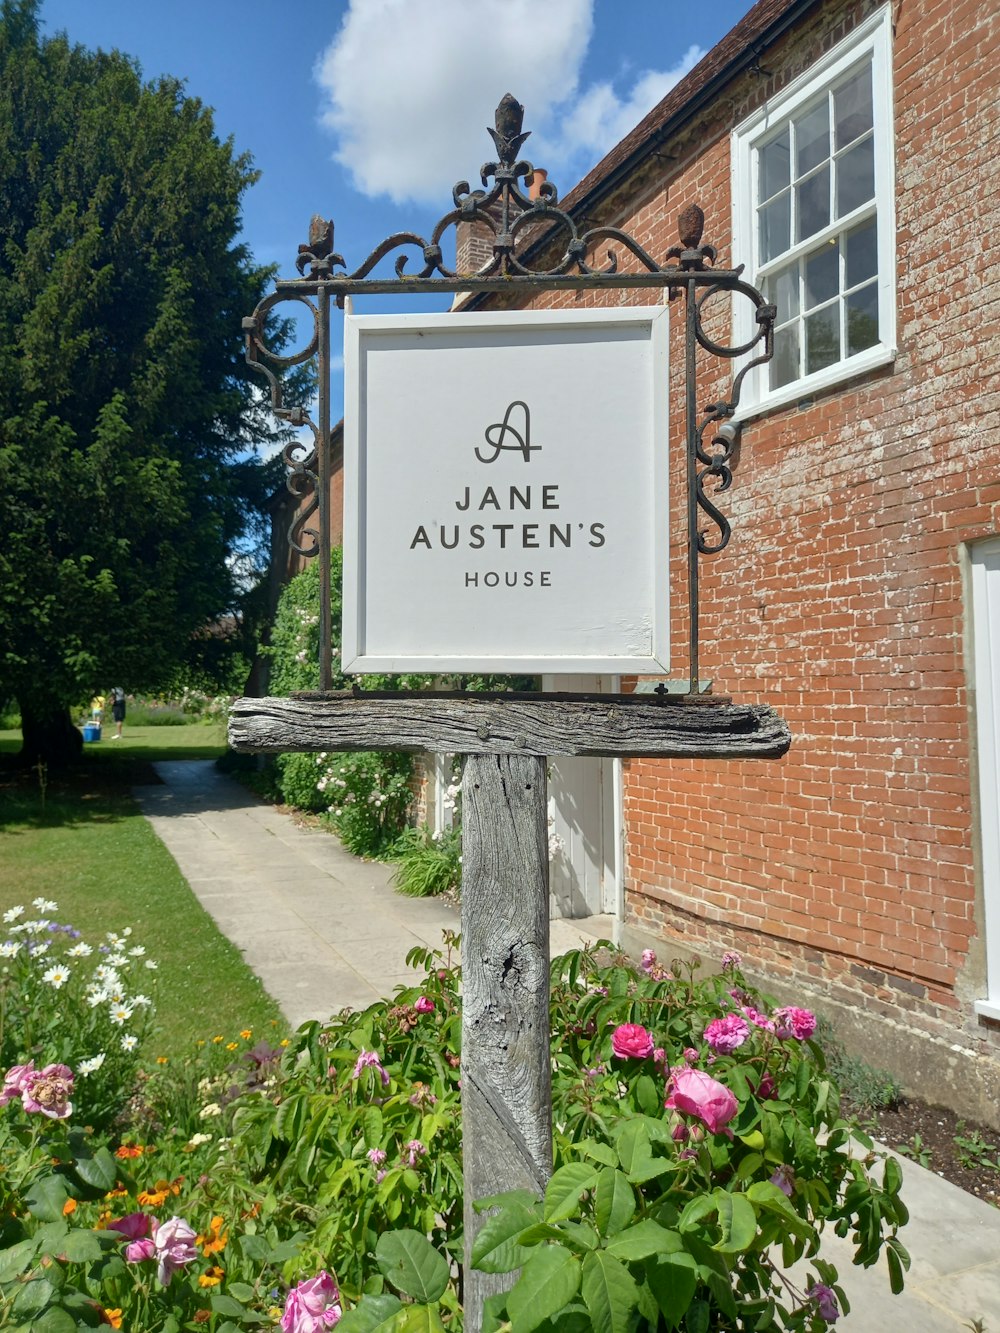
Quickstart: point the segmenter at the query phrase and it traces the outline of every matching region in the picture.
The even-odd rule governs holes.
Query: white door
[[[550,760],[548,785],[550,828],[555,846],[550,862],[551,915],[561,917],[582,917],[616,911],[620,859],[617,853],[620,825],[617,807],[620,783],[616,778],[616,760],[591,758],[554,757]],[[579,693],[612,693],[618,690],[618,680],[610,676],[549,675],[542,677],[542,691],[569,691]]]
[[[975,545],[971,554],[973,641],[972,685],[976,722],[978,782],[978,802],[987,974],[987,997],[974,1005],[978,1013],[1000,1020],[1000,539]]]

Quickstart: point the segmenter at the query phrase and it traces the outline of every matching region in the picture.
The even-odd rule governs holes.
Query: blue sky
[[[478,184],[478,168],[493,152],[486,130],[500,97],[509,90],[526,106],[525,128],[533,131],[523,155],[547,172],[562,196],[751,8],[749,0],[713,0],[694,8],[669,0],[372,0],[327,3],[261,0],[41,0],[40,15],[45,35],[61,31],[88,47],[117,48],[136,58],[146,79],[166,73],[186,80],[187,92],[213,108],[219,136],[232,136],[239,151],[249,151],[262,177],[244,199],[244,237],[258,262],[279,264],[282,276],[294,276],[294,258],[314,212],[334,219],[336,247],[352,269],[388,234],[407,229],[426,235],[451,205],[451,187],[460,178]],[[339,415],[339,385],[334,385],[334,415]]]

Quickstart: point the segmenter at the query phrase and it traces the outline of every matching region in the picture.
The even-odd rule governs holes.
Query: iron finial
[[[522,133],[524,107],[508,92],[500,101],[495,114],[495,129],[488,130],[493,140],[502,164],[506,166],[512,165],[522,145],[531,132]]]
[[[696,250],[700,244],[704,228],[705,216],[703,210],[696,204],[692,203],[683,210],[678,218],[678,231],[682,245],[685,249]]]

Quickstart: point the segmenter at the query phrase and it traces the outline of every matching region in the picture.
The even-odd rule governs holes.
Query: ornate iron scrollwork
[[[315,216],[295,262],[299,278],[276,282],[276,289],[245,322],[248,362],[268,376],[275,414],[292,424],[310,426],[316,447],[303,455],[301,443],[285,447],[289,489],[298,495],[311,488],[313,501],[293,525],[298,529],[319,508],[321,530],[304,529],[299,536],[312,538],[308,548],[293,539],[292,546],[303,555],[316,554],[329,565],[329,516],[326,512],[330,462],[329,395],[329,304],[349,296],[380,293],[452,292],[530,296],[541,290],[657,288],[685,301],[685,428],[688,498],[689,667],[692,691],[698,688],[698,558],[719,553],[728,543],[732,529],[715,500],[732,485],[737,432],[733,423],[747,374],[772,357],[775,310],[757,289],[742,279],[743,268],[718,269],[715,247],[702,243],[704,213],[693,203],[678,218],[680,245],[669,249],[662,265],[633,237],[617,227],[596,226],[581,232],[573,215],[561,207],[556,187],[546,179],[531,193],[535,167],[518,155],[530,133],[522,131],[524,108],[509,93],[500,101],[490,133],[497,157],[480,167],[481,189],[472,190],[464,179],[452,188],[453,207],[441,217],[428,239],[413,231],[389,235],[352,272],[334,248],[334,222]],[[287,298],[304,302],[314,314],[314,335],[305,351],[284,359],[268,351],[264,337],[265,318],[276,303]],[[712,296],[726,292],[744,296],[754,303],[756,331],[744,344],[729,346],[707,334],[702,311]],[[488,260],[473,274],[458,274],[443,263],[442,238],[449,227],[478,222],[493,239]],[[283,406],[280,380],[268,370],[265,360],[279,369],[302,363],[315,354],[319,364],[319,421],[315,423],[302,408]],[[696,390],[698,348],[715,358],[746,360],[734,378],[729,398],[698,410]],[[321,685],[326,688],[331,677],[330,628],[321,623]],[[397,252],[393,278],[374,276],[381,262]],[[420,271],[406,270],[412,248],[422,256]],[[605,245],[602,267],[587,258]],[[700,530],[699,514],[707,517],[715,535]],[[631,256],[631,267],[621,268],[622,256]]]

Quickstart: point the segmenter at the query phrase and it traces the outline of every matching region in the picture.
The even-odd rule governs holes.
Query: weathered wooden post
[[[549,756],[775,758],[791,741],[785,724],[768,708],[698,694],[698,560],[724,549],[731,533],[714,500],[729,486],[739,388],[750,367],[770,358],[775,311],[737,270],[716,269],[713,247],[700,244],[703,215],[693,203],[680,215],[680,240],[662,266],[626,233],[602,226],[581,233],[547,180],[533,199],[523,187],[534,168],[521,158],[523,109],[508,93],[490,131],[499,159],[482,167],[483,191],[461,182],[429,241],[408,232],[387,238],[351,273],[334,249],[333,224],[315,217],[297,261],[300,278],[281,282],[244,322],[248,362],[269,377],[275,413],[314,432],[314,450],[288,445],[289,490],[314,496],[293,521],[288,540],[303,555],[319,554],[323,575],[319,692],[282,699],[238,699],[230,717],[230,742],[237,751],[265,752],[399,749],[463,756],[463,1143],[465,1186],[465,1316],[468,1333],[479,1333],[484,1299],[512,1281],[477,1273],[469,1263],[483,1197],[521,1186],[542,1192],[552,1167],[550,1062],[546,761]],[[685,298],[684,444],[687,472],[688,695],[598,695],[333,692],[329,602],[330,306],[370,293],[458,292],[530,299],[536,292],[650,288]],[[454,314],[407,320],[347,315],[345,342],[344,671],[668,674],[667,307]],[[724,347],[704,333],[700,308],[717,291],[745,297],[756,306],[757,334],[742,347]],[[283,299],[303,303],[314,313],[315,335],[303,352],[283,360],[266,347],[267,318]],[[472,276],[444,267],[440,235],[459,222],[484,226],[494,237],[492,259]],[[698,353],[745,359],[728,398],[697,412],[696,361]],[[284,404],[277,369],[318,357],[319,420]],[[383,258],[409,245],[422,253],[423,269],[408,276],[402,254],[392,278],[370,276]],[[587,256],[608,242],[620,242],[632,267],[592,268]],[[545,250],[548,224],[553,245],[565,245],[561,260]],[[605,462],[613,451],[616,484],[608,486]],[[319,534],[304,526],[318,508]]]

